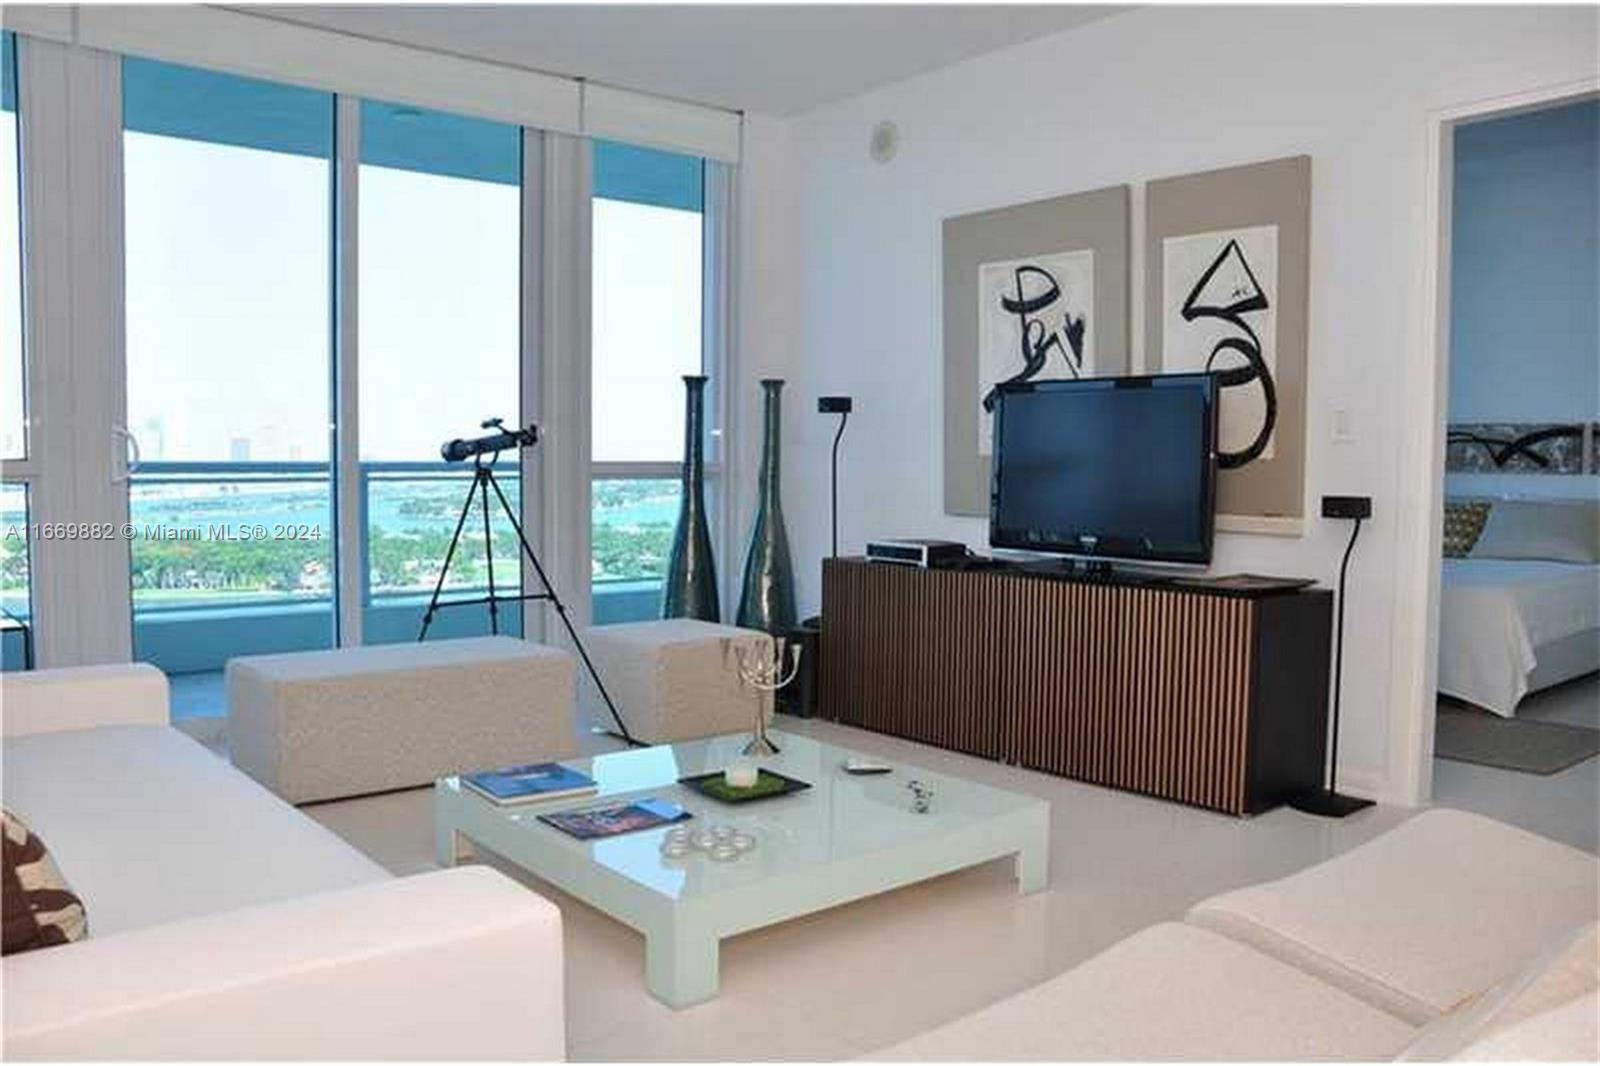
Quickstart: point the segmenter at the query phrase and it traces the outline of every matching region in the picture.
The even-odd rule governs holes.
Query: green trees
[[[312,523],[321,535],[316,539],[231,539],[214,536],[215,528],[262,521],[270,531],[278,522],[326,505],[320,489],[306,494],[305,508],[293,493],[281,493],[271,499],[165,499],[150,508],[132,545],[132,583],[137,604],[148,606],[329,597],[333,590],[333,543],[328,528]],[[365,553],[372,595],[427,594],[437,580],[460,507],[459,483],[409,484],[374,485]],[[604,480],[594,483],[593,576],[596,581],[651,580],[664,576],[677,506],[676,485],[658,480]],[[487,584],[481,522],[475,513],[469,520],[450,573],[450,588],[482,588]],[[519,549],[514,532],[496,511],[492,526],[497,585],[515,584]],[[27,565],[24,543],[0,545],[0,589],[25,588]],[[186,539],[146,537],[152,529],[181,532]]]

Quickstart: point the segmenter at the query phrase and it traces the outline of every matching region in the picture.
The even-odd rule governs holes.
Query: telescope
[[[441,457],[448,462],[460,462],[472,457],[487,454],[495,454],[505,450],[535,446],[538,439],[538,429],[536,424],[529,424],[526,428],[505,430],[502,418],[493,418],[480,423],[482,428],[496,431],[478,438],[466,439],[457,438],[445,442],[440,449]]]

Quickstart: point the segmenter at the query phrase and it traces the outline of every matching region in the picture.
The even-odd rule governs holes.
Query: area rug
[[[1541,775],[1555,774],[1600,753],[1600,731],[1557,723],[1505,718],[1484,711],[1440,704],[1437,711],[1434,755],[1440,758]]]

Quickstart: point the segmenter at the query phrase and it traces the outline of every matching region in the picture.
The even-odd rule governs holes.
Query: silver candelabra
[[[793,681],[798,674],[801,652],[800,644],[782,637],[759,641],[730,641],[741,681],[757,692],[752,740],[742,749],[745,756],[768,756],[778,754],[779,750],[770,740],[767,730],[767,702],[763,695],[775,692]]]

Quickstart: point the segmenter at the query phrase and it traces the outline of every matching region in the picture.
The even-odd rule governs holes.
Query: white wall
[[[1142,361],[1142,180],[1300,153],[1313,156],[1307,514],[1323,493],[1371,493],[1377,510],[1352,565],[1342,766],[1349,784],[1389,798],[1390,632],[1398,554],[1395,497],[1403,420],[1401,366],[1420,346],[1427,111],[1431,109],[1593,75],[1600,18],[1594,9],[1234,8],[1145,8],[924,75],[799,116],[788,124],[790,167],[756,209],[802,229],[792,253],[776,255],[744,302],[799,300],[799,341],[790,370],[786,505],[805,611],[819,604],[819,560],[827,544],[827,451],[834,420],[813,413],[819,393],[853,393],[857,403],[843,447],[841,550],[856,551],[869,535],[945,535],[984,547],[985,523],[942,513],[940,222],[946,216],[1122,182],[1135,183],[1132,339],[1134,366]],[[1333,578],[1348,526],[1311,517],[1301,539],[1221,535],[1215,568]],[[867,158],[868,132],[882,118],[899,123],[904,143],[892,164],[877,165]],[[1353,444],[1329,443],[1329,411],[1349,407],[1357,434]],[[766,356],[768,338],[746,336]]]
[[[746,114],[739,177],[741,202],[733,284],[735,316],[729,378],[735,394],[727,430],[732,537],[725,558],[718,558],[718,576],[725,606],[724,620],[731,623],[738,599],[744,557],[753,524],[761,435],[762,401],[759,380],[768,377],[782,377],[797,358],[800,302],[795,287],[797,275],[794,258],[800,232],[794,210],[793,170],[788,124],[780,119],[753,113]],[[784,397],[783,417],[787,441],[815,404],[789,386]],[[799,471],[791,450],[782,468],[789,476],[784,499],[792,505],[801,499],[794,477]],[[810,557],[797,555],[797,565]]]
[[[1465,125],[1456,132],[1452,206],[1449,422],[1592,422],[1600,419],[1600,101],[1590,100]],[[1458,472],[1445,475],[1445,494],[1600,499],[1600,476]]]
[[[1449,421],[1454,422],[1572,422],[1600,420],[1600,101],[1590,100],[1463,125],[1455,136],[1452,236]]]

